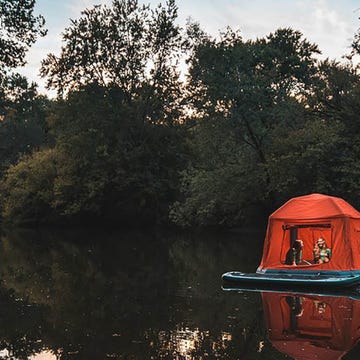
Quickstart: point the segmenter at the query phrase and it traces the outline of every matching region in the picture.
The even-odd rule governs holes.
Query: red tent
[[[344,200],[340,198],[319,194],[312,194],[291,199],[270,215],[264,246],[262,260],[258,271],[263,271],[269,269],[306,270],[335,270],[339,271],[360,270],[360,213]],[[332,256],[329,262],[321,264],[315,263],[313,251],[316,241],[321,237],[326,241],[327,247],[331,249]],[[287,260],[296,239],[301,239],[303,243],[302,254],[302,261],[295,266]]]
[[[359,328],[360,324],[360,301],[345,297],[338,297],[307,295],[299,295],[269,292],[262,294],[265,321],[267,325],[270,341],[279,351],[290,356],[295,359],[308,360],[332,360],[339,359],[354,347],[359,340],[360,336]]]

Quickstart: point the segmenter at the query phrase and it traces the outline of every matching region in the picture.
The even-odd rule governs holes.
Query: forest
[[[264,217],[291,197],[312,193],[323,193],[344,198],[360,209],[360,74],[356,58],[360,53],[360,32],[356,33],[342,61],[320,60],[321,48],[307,40],[298,29],[280,28],[262,38],[245,40],[237,29],[227,28],[214,37],[206,33],[199,23],[190,21],[183,27],[178,24],[178,5],[172,0],[154,7],[139,4],[137,0],[113,0],[111,5],[84,9],[80,18],[72,21],[62,34],[62,47],[59,54],[49,54],[42,62],[40,73],[57,95],[54,99],[38,93],[37,85],[16,72],[16,68],[25,64],[25,54],[38,38],[46,35],[46,19],[34,12],[35,0],[2,0],[0,6],[0,199],[1,222],[26,225],[90,223],[94,222],[133,225],[172,224],[183,227],[236,227]]]

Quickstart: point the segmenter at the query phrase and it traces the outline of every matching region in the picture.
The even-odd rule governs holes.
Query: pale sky
[[[179,8],[179,25],[185,25],[186,19],[190,17],[195,21],[199,22],[204,30],[214,36],[229,25],[234,29],[239,29],[245,40],[263,37],[281,27],[290,27],[296,30],[300,30],[308,40],[317,44],[322,52],[322,58],[327,58],[341,60],[341,56],[349,52],[349,47],[354,34],[360,26],[360,0],[348,0],[206,0],[178,0],[177,4]],[[27,56],[28,65],[18,71],[38,83],[40,92],[45,93],[44,82],[39,76],[40,61],[45,58],[48,53],[59,55],[61,44],[61,33],[70,23],[70,19],[79,18],[81,10],[96,4],[111,3],[111,0],[36,0],[36,12],[41,14],[45,17],[48,34],[33,45]],[[158,0],[139,0],[140,3],[150,3],[153,7],[161,1]]]

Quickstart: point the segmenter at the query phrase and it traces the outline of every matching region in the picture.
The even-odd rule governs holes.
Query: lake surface
[[[251,231],[227,234],[215,233],[190,234],[160,230],[143,233],[117,230],[92,229],[50,230],[39,231],[27,230],[6,231],[0,239],[0,359],[23,359],[44,360],[67,359],[174,359],[178,360],[227,359],[340,359],[357,359],[360,354],[360,301],[347,297],[331,297],[270,293],[248,293],[222,290],[221,273],[230,270],[255,271],[262,253],[263,232]]]

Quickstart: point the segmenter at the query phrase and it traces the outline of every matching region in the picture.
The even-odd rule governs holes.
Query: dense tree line
[[[247,219],[267,214],[290,197],[313,192],[320,192],[343,197],[359,207],[360,139],[359,134],[360,80],[357,67],[350,59],[359,53],[360,34],[356,34],[347,61],[318,60],[319,48],[306,40],[300,32],[289,28],[279,29],[265,37],[254,40],[244,40],[240,33],[229,28],[214,38],[205,33],[199,24],[189,23],[184,29],[177,24],[177,6],[173,0],[153,8],[140,4],[135,0],[114,0],[111,6],[98,6],[88,9],[63,32],[63,45],[59,55],[49,54],[42,62],[41,73],[47,80],[48,87],[56,90],[58,95],[54,101],[37,94],[36,86],[10,70],[23,62],[26,49],[40,36],[45,35],[43,17],[33,15],[34,1],[23,0],[16,10],[11,7],[12,1],[0,1],[1,41],[5,44],[10,38],[9,31],[17,31],[20,35],[18,43],[8,45],[12,56],[0,49],[0,65],[1,79],[0,106],[1,210],[3,219],[18,222],[45,222],[82,221],[96,218],[104,221],[149,224],[171,221],[182,226],[235,226]],[[180,65],[186,59],[188,70],[185,82],[180,79]],[[25,11],[21,22],[15,27],[14,11]]]

